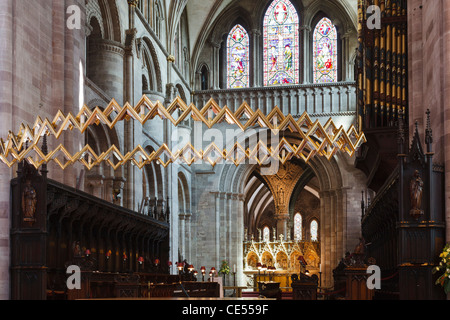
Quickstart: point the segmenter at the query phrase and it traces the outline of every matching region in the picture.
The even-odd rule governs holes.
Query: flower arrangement
[[[223,261],[222,262],[222,263],[221,267],[219,271],[219,273],[221,273],[225,275],[228,275],[230,272],[230,267],[229,267],[227,262],[225,260]]]
[[[441,260],[438,266],[433,269],[433,274],[437,273],[438,272],[443,272],[443,273],[437,280],[435,285],[439,285],[443,287],[446,294],[450,293],[450,244],[447,244],[444,248],[442,253],[440,255]]]

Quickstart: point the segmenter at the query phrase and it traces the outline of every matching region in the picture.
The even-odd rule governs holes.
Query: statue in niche
[[[36,190],[32,187],[31,182],[28,178],[26,182],[22,195],[22,200],[23,220],[26,222],[35,222],[35,214],[36,210],[37,198]]]
[[[72,246],[73,256],[76,258],[78,258],[82,256],[80,243],[79,241],[75,241]]]
[[[415,218],[416,219],[423,215],[424,211],[421,209],[422,205],[423,189],[424,184],[422,178],[421,180],[420,174],[418,170],[416,170],[414,174],[413,178],[410,183],[410,192],[411,208],[410,212],[411,216]]]

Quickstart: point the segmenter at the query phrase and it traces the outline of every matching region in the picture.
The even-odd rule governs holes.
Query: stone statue
[[[422,178],[421,180],[420,174],[418,170],[416,170],[414,174],[414,176],[410,183],[410,191],[411,209],[410,213],[414,218],[418,218],[420,216],[424,213],[422,209],[421,210],[422,205],[423,189],[424,184]]]
[[[22,208],[24,217],[23,220],[27,222],[34,222],[35,220],[35,214],[36,210],[37,198],[36,190],[32,187],[31,182],[30,180],[27,180],[22,195]]]
[[[77,258],[81,257],[82,253],[81,252],[81,248],[80,243],[79,241],[75,241],[72,246],[73,255],[76,259]]]

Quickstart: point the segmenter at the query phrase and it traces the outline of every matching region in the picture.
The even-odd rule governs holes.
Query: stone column
[[[250,68],[252,70],[253,80],[253,87],[259,87],[263,86],[262,72],[261,72],[260,68],[262,64],[261,63],[263,56],[260,49],[261,47],[261,31],[258,29],[253,29],[251,33],[252,37],[252,45],[253,53],[252,55],[253,59],[251,63]]]
[[[340,63],[343,65],[341,65],[342,75],[342,81],[352,81],[353,79],[354,71],[350,62],[350,58],[351,54],[350,44],[351,30],[347,30],[341,37],[341,59]]]
[[[186,254],[186,215],[184,212],[180,212],[178,216],[179,218],[179,252],[180,252],[183,259],[187,259]]]
[[[14,27],[12,14],[15,0],[6,0],[2,2],[2,9],[0,13],[0,38],[2,43],[0,53],[0,128],[0,136],[3,138],[7,137],[8,131],[12,129],[13,107],[13,63],[12,59],[13,55],[13,29]],[[9,245],[10,223],[9,219],[10,205],[10,186],[9,182],[12,178],[12,171],[6,165],[0,164],[0,178],[3,183],[0,184],[0,285],[0,300],[8,300],[10,297],[9,273],[10,255]]]
[[[237,272],[236,279],[238,287],[246,283],[245,276],[243,272],[244,268],[244,264],[241,262],[244,260],[243,251],[243,243],[246,231],[244,229],[244,215],[245,195],[239,193],[238,198],[238,207],[236,220],[237,222],[237,236],[235,240],[238,245],[237,256]]]
[[[216,269],[220,266],[220,214],[220,193],[216,192],[217,193],[213,193],[215,197],[215,226],[214,224],[215,232],[215,237],[214,241],[215,245],[215,256],[213,260],[215,265],[217,266]]]
[[[227,234],[226,245],[227,249],[226,256],[229,263],[231,263],[232,258],[233,256],[232,252],[233,246],[233,240],[232,236],[233,224],[233,194],[227,192],[226,196],[227,202],[226,219],[225,219],[227,227]]]
[[[185,230],[183,235],[185,239],[184,241],[185,245],[185,252],[186,258],[188,261],[192,261],[192,251],[191,249],[192,243],[190,235],[191,235],[191,219],[192,215],[190,212],[186,212],[184,216],[185,226]]]
[[[119,43],[106,40],[102,40],[90,47],[88,52],[90,63],[90,67],[88,71],[88,77],[109,96],[112,97],[117,101],[119,105],[123,105],[124,99],[124,64],[125,48]]]
[[[444,76],[443,74],[444,82],[443,86],[444,90],[443,98],[444,100],[443,106],[444,105],[443,115],[444,119],[444,139],[445,153],[444,157],[445,167],[445,205],[445,215],[446,225],[450,227],[450,204],[449,206],[450,198],[450,126],[447,124],[450,123],[450,68],[443,68]],[[448,53],[450,49],[450,7],[446,4],[443,9],[443,23],[444,25],[443,30],[444,34],[443,39],[444,52],[446,52],[443,63],[447,66],[450,61],[450,56]],[[450,228],[446,227],[446,239],[450,239]]]
[[[324,287],[331,286],[333,282],[332,277],[332,271],[333,267],[331,260],[331,241],[330,237],[331,227],[330,217],[331,213],[330,205],[331,199],[329,191],[325,191],[320,193],[321,206],[320,223],[321,249],[321,262],[323,270],[322,280],[322,284]]]
[[[314,81],[311,77],[312,69],[312,63],[313,63],[311,54],[312,50],[311,45],[311,27],[307,25],[305,25],[300,27],[300,34],[303,34],[303,52],[301,53],[303,56],[303,72],[302,70],[303,82],[304,84],[311,83]]]
[[[212,53],[212,64],[211,73],[213,73],[209,76],[211,77],[210,82],[212,86],[213,89],[216,90],[220,89],[219,80],[220,57],[220,53],[221,43],[218,43],[211,41]]]

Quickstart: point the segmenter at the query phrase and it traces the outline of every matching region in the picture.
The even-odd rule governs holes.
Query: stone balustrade
[[[204,106],[211,98],[218,103],[220,107],[228,106],[232,111],[236,111],[245,101],[254,110],[259,108],[264,114],[268,114],[274,107],[278,106],[284,115],[291,114],[294,116],[300,116],[306,111],[311,117],[350,116],[356,115],[356,82],[341,82],[329,84],[315,84],[288,86],[217,90],[210,90],[194,92],[193,101],[196,106]]]

